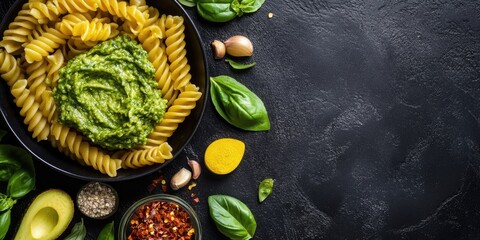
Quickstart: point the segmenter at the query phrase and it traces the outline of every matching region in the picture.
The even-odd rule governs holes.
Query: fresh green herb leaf
[[[11,197],[15,199],[21,198],[22,197],[29,193],[29,192],[35,188],[35,180],[34,176],[32,176],[30,172],[24,169],[20,169],[15,172],[9,180],[8,182],[7,189],[7,194]]]
[[[213,195],[208,197],[209,212],[216,225],[218,230],[223,234],[233,240],[242,239],[251,239],[254,235],[257,227],[255,219],[249,208],[241,201],[233,197],[225,195]]]
[[[264,131],[270,129],[270,122],[267,111],[261,99],[245,86],[229,76],[222,75],[215,77],[210,77],[211,83],[210,91],[211,93],[211,98],[217,112],[229,123],[239,128],[250,131]]]
[[[0,214],[0,240],[4,239],[9,229],[9,228],[11,221],[11,210],[8,210]]]
[[[97,238],[97,240],[114,240],[114,223],[112,220],[112,222],[106,225],[101,231]]]
[[[232,10],[231,4],[234,0],[197,0],[197,10],[200,16],[201,16],[206,20],[213,22],[226,22],[231,20],[235,18],[238,14],[233,8]]]
[[[258,11],[261,7],[264,4],[265,0],[242,0],[240,6],[241,11],[245,13],[252,13]]]
[[[81,221],[75,224],[72,229],[70,233],[63,239],[66,240],[84,240],[86,236],[87,232],[85,225],[84,227],[84,222],[82,217],[81,220]]]
[[[237,16],[242,16],[243,14],[239,0],[233,0],[230,7],[237,13]]]
[[[3,182],[9,181],[7,180],[10,179],[14,172],[21,168],[21,164],[18,162],[8,158],[9,157],[4,156],[0,151],[0,181]]]
[[[197,1],[195,0],[178,0],[178,2],[185,6],[190,7],[195,7],[197,3]]]
[[[11,209],[16,202],[17,199],[22,197],[35,188],[35,172],[33,162],[31,156],[28,152],[21,148],[9,145],[3,144],[0,147],[0,181],[8,181],[7,186],[7,194],[0,193],[0,217],[0,240],[4,238],[9,228],[11,220]],[[0,135],[2,134],[0,129]]]
[[[235,60],[229,59],[224,60],[229,63],[232,68],[239,70],[247,69],[252,67],[256,65],[256,63],[255,62],[248,64],[244,64],[233,61]]]
[[[2,212],[11,209],[16,202],[16,200],[2,193],[0,193],[0,212]]]
[[[262,202],[272,193],[274,182],[275,181],[271,178],[265,178],[259,185],[258,192],[258,196],[259,202]]]
[[[33,166],[33,162],[31,156],[27,151],[22,148],[10,145],[2,144],[0,147],[0,181],[7,181],[12,177],[13,173],[22,167],[31,171],[34,172]]]

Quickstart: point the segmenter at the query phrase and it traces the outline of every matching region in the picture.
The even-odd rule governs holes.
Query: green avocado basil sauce
[[[161,94],[154,79],[154,67],[148,59],[147,54],[136,41],[127,36],[120,36],[113,39],[100,43],[87,52],[79,55],[70,60],[65,67],[59,70],[60,78],[53,92],[54,99],[59,109],[59,119],[62,124],[75,128],[81,132],[95,144],[111,150],[132,148],[146,143],[146,136],[152,131],[156,123],[162,120],[166,107],[166,100],[161,98]]]

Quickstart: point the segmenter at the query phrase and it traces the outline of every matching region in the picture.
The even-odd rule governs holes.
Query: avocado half
[[[33,201],[26,212],[22,220],[19,228],[15,236],[15,240],[46,240],[55,239],[61,235],[65,231],[72,219],[74,214],[74,204],[70,196],[62,190],[54,189],[50,189],[38,195]]]

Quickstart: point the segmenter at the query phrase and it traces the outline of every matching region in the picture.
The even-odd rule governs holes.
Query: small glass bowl
[[[79,210],[83,215],[93,219],[106,219],[112,216],[117,211],[119,203],[119,197],[117,192],[111,185],[101,182],[96,182],[92,181],[94,182],[89,182],[80,188],[77,194],[76,199],[76,204]],[[110,189],[112,193],[115,200],[115,202],[112,208],[111,212],[110,212],[105,215],[99,216],[93,216],[85,211],[79,202],[80,194],[86,189],[91,186],[98,184],[102,186],[103,187]],[[91,204],[94,204],[94,201],[90,201]]]
[[[141,199],[133,204],[129,208],[122,217],[119,225],[118,236],[118,240],[127,240],[130,232],[130,221],[133,216],[138,209],[144,205],[149,203],[161,201],[168,202],[172,202],[178,205],[186,211],[190,217],[191,224],[195,230],[195,234],[193,239],[197,240],[201,240],[202,233],[200,221],[196,213],[192,207],[188,203],[182,199],[176,196],[167,194],[156,194]]]

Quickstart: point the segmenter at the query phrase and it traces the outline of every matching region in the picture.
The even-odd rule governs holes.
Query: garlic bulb
[[[237,35],[232,37],[231,37],[224,42],[224,44],[226,48],[226,52],[230,55],[236,57],[243,57],[252,56],[253,52],[253,45],[251,41],[246,37],[241,35]]]

